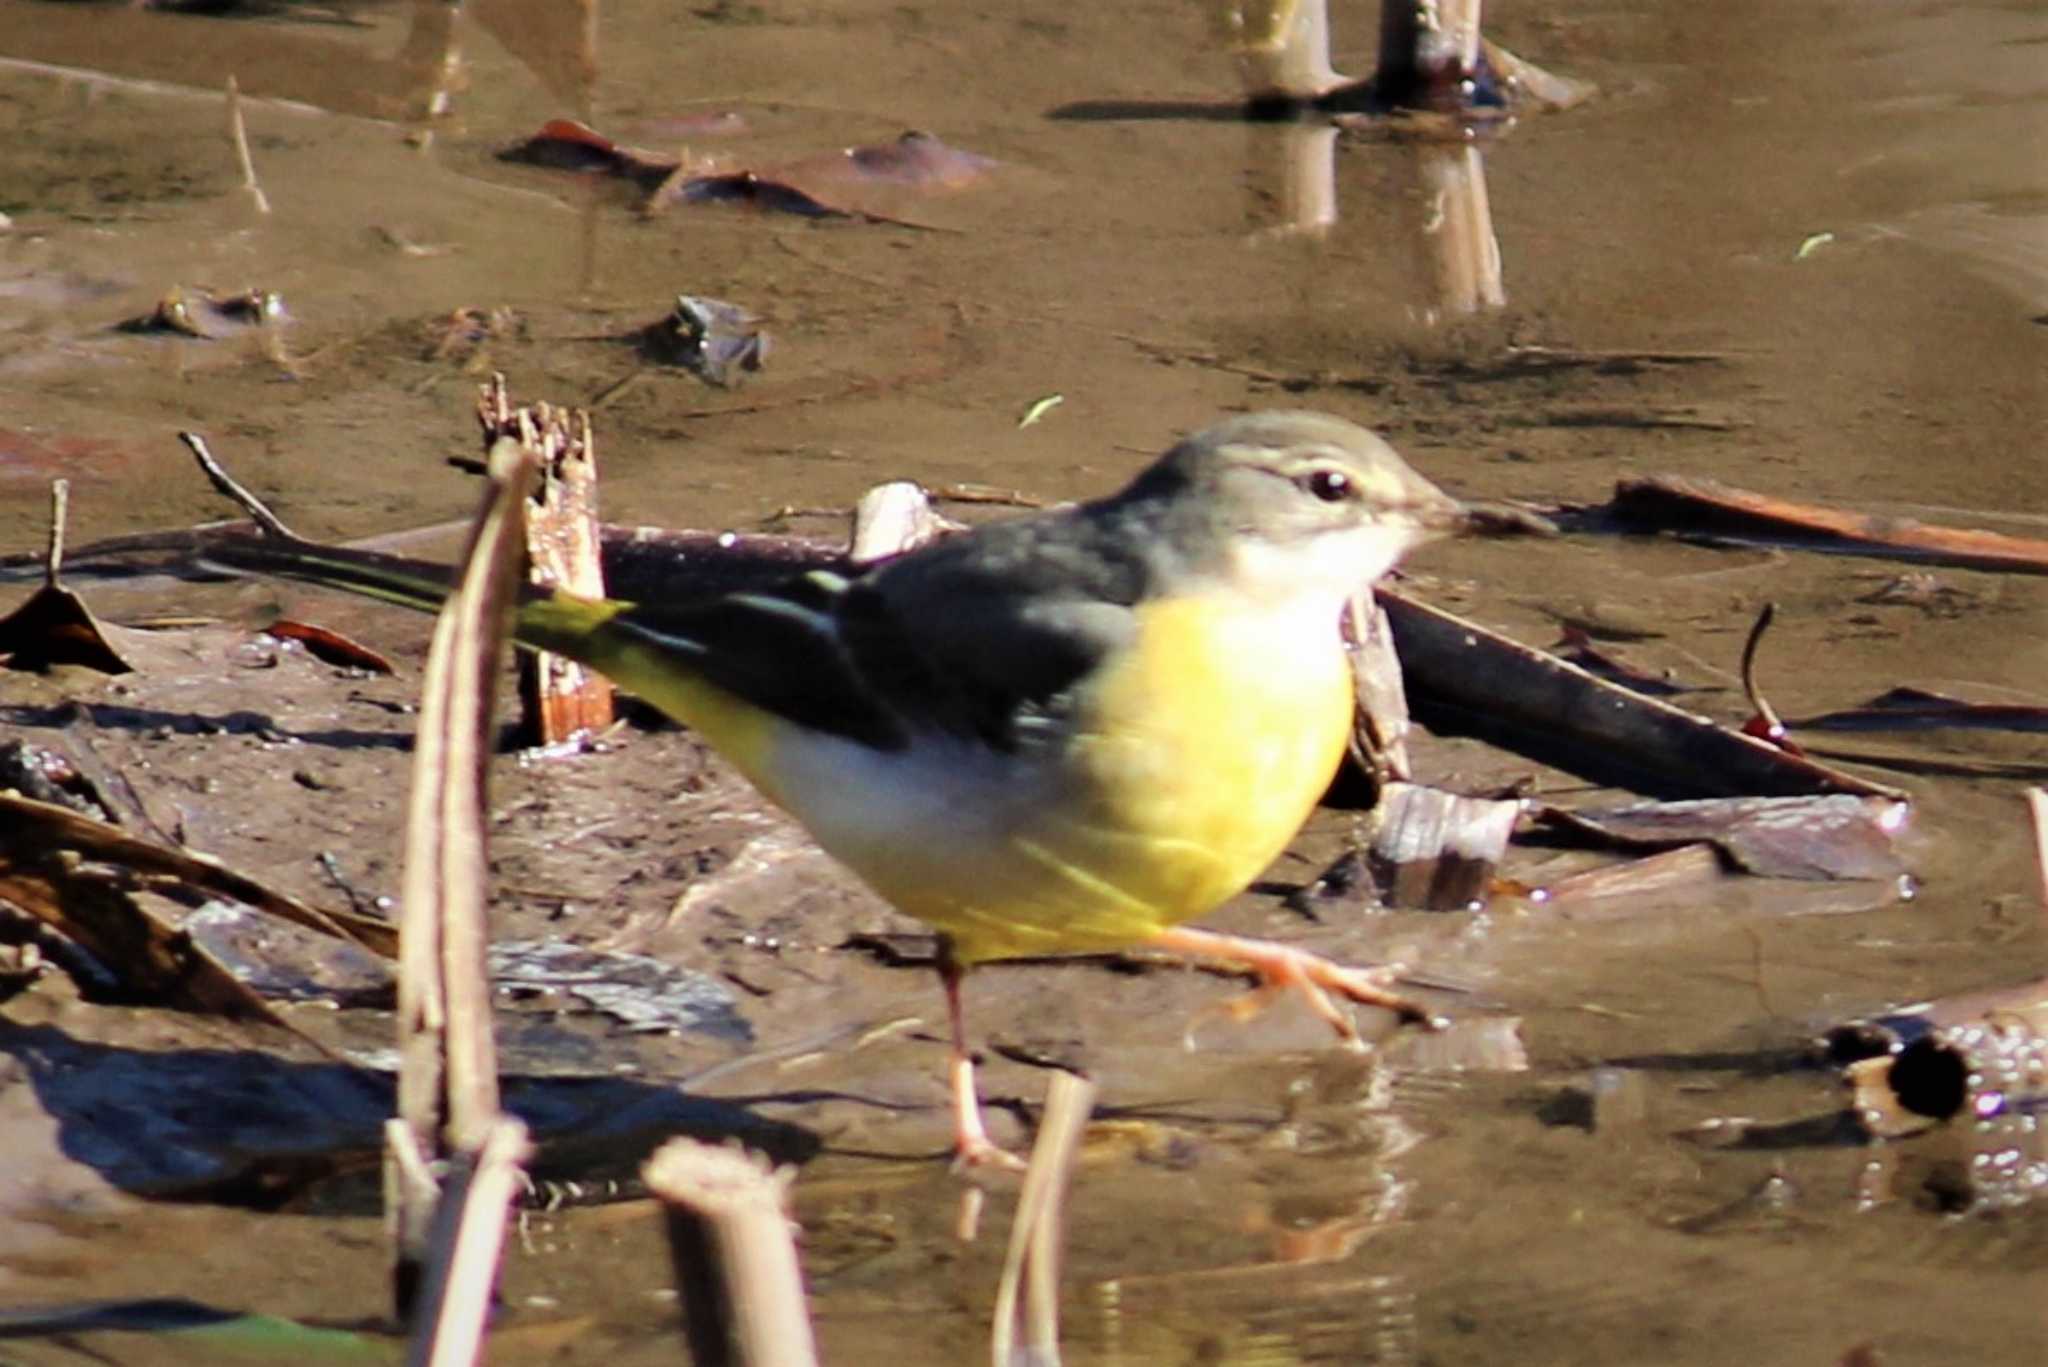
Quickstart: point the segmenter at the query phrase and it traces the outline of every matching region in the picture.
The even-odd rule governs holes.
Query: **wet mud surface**
[[[2046,420],[2042,14],[2026,6],[1494,5],[1492,37],[1602,91],[1590,105],[1528,119],[1481,144],[1506,304],[1460,313],[1431,256],[1430,154],[1370,128],[1329,141],[1336,219],[1313,233],[1288,220],[1320,146],[1301,129],[1185,114],[1237,98],[1234,66],[1196,6],[612,5],[596,17],[593,51],[551,5],[473,5],[446,116],[423,121],[436,5],[285,6],[235,18],[9,0],[1,4],[0,551],[40,547],[50,477],[72,479],[72,542],[229,516],[174,438],[189,427],[307,535],[364,537],[467,515],[475,383],[501,369],[517,396],[593,406],[606,518],[661,526],[841,528],[837,510],[888,477],[1071,498],[1111,488],[1179,433],[1246,407],[1320,407],[1377,428],[1430,478],[1465,498],[1599,504],[1623,475],[1672,472],[1870,512],[2040,536],[2048,490],[2032,472]],[[1827,1025],[1908,1001],[2039,978],[2047,959],[2020,789],[2048,774],[2036,734],[1955,730],[1805,738],[1915,796],[1914,898],[1887,884],[1740,880],[1558,916],[1507,898],[1482,913],[1297,914],[1282,899],[1342,850],[1353,818],[1322,812],[1268,878],[1208,924],[1413,968],[1414,987],[1474,1031],[1517,1017],[1526,1070],[1447,1069],[1409,1036],[1362,1063],[1291,1003],[1237,1028],[1213,1013],[1240,984],[1180,967],[1094,961],[990,967],[969,985],[996,1137],[1018,1143],[1051,1064],[1086,1066],[1102,1089],[1070,1216],[1065,1340],[1071,1362],[1831,1362],[1872,1341],[1888,1363],[2034,1361],[2048,1233],[2038,1206],[1949,1216],[1926,1178],[1970,1156],[1951,1131],[1877,1147],[1846,1121],[1840,1079],[1802,1059]],[[825,1360],[949,1363],[981,1358],[1012,1188],[993,1180],[980,1238],[962,1242],[940,1077],[945,1023],[924,937],[833,866],[689,734],[638,719],[587,754],[501,758],[492,778],[492,861],[501,936],[651,956],[689,974],[718,1005],[685,1029],[637,1029],[558,984],[506,992],[507,1066],[530,1080],[552,1179],[620,1173],[657,1131],[729,1125],[803,1165],[794,1195]],[[51,971],[0,1004],[0,1299],[23,1306],[157,1295],[326,1323],[374,1320],[387,1302],[372,1153],[384,1094],[299,1041],[87,992]],[[0,737],[91,751],[161,827],[247,874],[323,906],[393,896],[425,621],[291,587],[77,581],[103,620],[210,619],[135,637],[136,674],[0,674]],[[1579,535],[1436,546],[1413,564],[1413,593],[1539,645],[1571,625],[1698,690],[1683,705],[1739,724],[1738,654],[1759,607],[1778,603],[1759,678],[1781,713],[1809,717],[1909,684],[1997,702],[2043,699],[2043,580],[1771,549]],[[679,1357],[659,1217],[636,1201],[526,1214],[508,1248],[495,1361],[657,1362]],[[869,200],[883,220],[814,220],[730,204],[672,204],[650,216],[620,178],[501,161],[499,152],[570,116],[630,145],[765,170],[920,129],[999,165],[976,184]],[[759,371],[721,388],[634,345],[682,293],[739,304],[773,340]],[[1418,776],[1464,793],[1511,785],[1582,804],[1619,796],[1471,739],[1420,737]],[[122,330],[173,289],[278,292],[282,324],[207,337]],[[218,1361],[218,1347],[106,1332],[0,1346],[10,1361]],[[328,665],[255,630],[280,607],[391,655],[390,678]],[[368,1000],[281,1008],[335,1050],[386,1050],[391,1026]],[[268,215],[242,189],[219,90],[235,74]],[[1371,19],[1339,11],[1338,66],[1370,66]],[[1576,863],[1524,844],[1503,872],[1536,883]],[[219,1095],[249,1117],[228,1140],[196,1098]],[[617,1086],[594,1100],[547,1089],[567,1075]]]

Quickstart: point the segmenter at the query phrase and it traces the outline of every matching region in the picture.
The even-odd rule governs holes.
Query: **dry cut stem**
[[[719,1322],[708,1329],[701,1323],[685,1325],[697,1344],[696,1356],[727,1354],[744,1367],[814,1367],[817,1360],[792,1227],[785,1208],[792,1170],[771,1170],[765,1159],[738,1149],[679,1137],[660,1148],[642,1169],[647,1186],[671,1208],[671,1238],[686,1314]],[[716,1256],[716,1270],[696,1265],[706,1241]],[[706,1333],[724,1336],[726,1343],[705,1342]],[[708,1291],[710,1305],[691,1291]]]

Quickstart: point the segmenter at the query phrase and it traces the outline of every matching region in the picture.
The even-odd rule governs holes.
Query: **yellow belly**
[[[1180,600],[1144,608],[1137,647],[1082,697],[1075,727],[1050,760],[960,784],[958,775],[938,781],[943,796],[893,839],[869,839],[842,849],[817,825],[822,841],[899,908],[951,935],[960,961],[1121,948],[1211,909],[1243,889],[1286,847],[1326,788],[1346,747],[1353,702],[1350,672],[1333,622],[1292,622],[1265,614],[1228,614],[1208,600]],[[793,793],[792,809],[807,819],[804,801]]]

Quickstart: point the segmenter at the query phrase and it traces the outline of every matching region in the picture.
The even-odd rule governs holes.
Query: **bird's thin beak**
[[[1481,522],[1474,510],[1447,495],[1439,499],[1414,510],[1417,525],[1433,538],[1465,535],[1475,530]]]
[[[1440,535],[1528,536],[1554,538],[1563,534],[1556,522],[1533,509],[1514,504],[1483,501],[1460,506],[1458,525],[1443,531]]]

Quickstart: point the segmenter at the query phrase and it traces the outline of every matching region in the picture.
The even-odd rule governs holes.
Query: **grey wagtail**
[[[1247,887],[1285,848],[1330,782],[1347,747],[1355,695],[1339,624],[1344,605],[1419,543],[1464,527],[1468,515],[1373,434],[1334,416],[1273,411],[1231,419],[1178,443],[1120,492],[1092,503],[986,525],[888,561],[857,579],[816,571],[781,586],[676,607],[538,593],[516,609],[515,639],[586,663],[696,731],[887,901],[936,929],[951,1030],[950,1080],[957,1156],[966,1163],[1015,1161],[985,1135],[959,994],[966,969],[1004,957],[1146,947],[1243,965],[1262,980],[1255,1001],[1291,986],[1354,1048],[1359,1035],[1332,995],[1430,1019],[1387,985],[1392,968],[1354,969],[1288,946],[1183,927]],[[295,542],[248,540],[207,553],[222,568],[279,575],[433,610],[447,585],[372,556]]]

